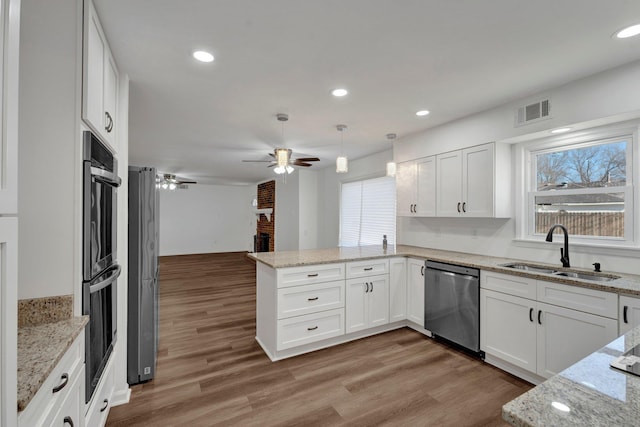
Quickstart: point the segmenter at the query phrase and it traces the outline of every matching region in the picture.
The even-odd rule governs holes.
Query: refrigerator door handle
[[[117,265],[109,272],[111,273],[108,278],[99,282],[95,284],[90,285],[89,290],[90,294],[96,292],[104,288],[113,282],[120,275],[121,271],[121,265]]]

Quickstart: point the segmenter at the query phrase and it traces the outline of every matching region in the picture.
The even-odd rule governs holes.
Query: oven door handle
[[[89,293],[93,293],[98,291],[104,288],[114,281],[120,275],[121,271],[121,265],[117,265],[111,269],[110,272],[111,273],[108,278],[90,286],[89,289]]]
[[[95,167],[91,167],[91,174],[93,179],[97,181],[101,182],[114,187],[119,187],[122,181],[120,177],[113,173],[106,170]]]

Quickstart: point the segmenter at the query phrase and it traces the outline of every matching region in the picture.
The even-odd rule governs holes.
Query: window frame
[[[640,188],[638,180],[638,156],[640,120],[587,129],[557,136],[552,136],[518,144],[516,148],[516,166],[520,166],[521,174],[518,178],[522,181],[516,187],[519,191],[516,213],[517,240],[544,242],[545,233],[535,233],[535,197],[543,194],[549,196],[549,192],[537,191],[537,175],[536,154],[596,145],[625,139],[629,141],[627,145],[626,185],[622,186],[568,190],[562,190],[562,194],[569,195],[574,194],[625,193],[624,238],[600,236],[586,236],[570,235],[571,242],[586,246],[621,248],[640,248],[639,223],[638,214],[640,210],[638,197],[634,197],[634,189]]]

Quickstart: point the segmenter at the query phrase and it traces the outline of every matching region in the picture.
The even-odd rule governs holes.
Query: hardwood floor
[[[405,328],[274,363],[269,360],[255,341],[255,265],[241,253],[162,257],[160,263],[160,339],[157,375],[153,381],[132,387],[131,403],[111,408],[107,426],[364,426],[376,425],[429,426],[481,426],[506,425],[501,418],[501,405],[532,388],[530,384],[465,355],[409,329]]]

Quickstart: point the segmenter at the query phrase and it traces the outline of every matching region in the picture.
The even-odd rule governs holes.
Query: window
[[[391,176],[341,184],[340,233],[339,246],[378,245],[382,244],[383,235],[387,236],[388,245],[395,244],[396,215],[395,208],[395,181]]]
[[[530,168],[527,189],[526,211],[527,233],[529,237],[541,239],[553,224],[562,224],[567,228],[572,239],[586,243],[602,243],[618,245],[629,245],[634,243],[633,191],[632,154],[634,147],[634,133],[616,136],[600,132],[593,132],[586,136],[546,141],[527,148]]]

